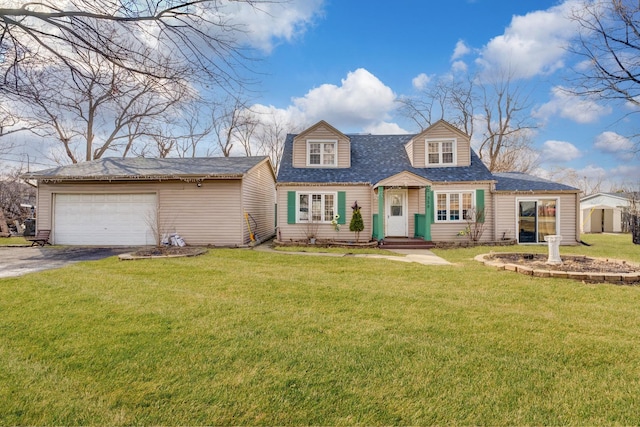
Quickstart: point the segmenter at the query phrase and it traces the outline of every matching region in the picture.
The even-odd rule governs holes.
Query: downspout
[[[581,225],[580,225],[582,218],[581,219],[580,198],[580,193],[575,193],[575,198],[576,220],[577,218],[576,225],[576,243],[580,243],[584,244],[584,243],[581,239],[581,235],[580,233],[581,229]]]

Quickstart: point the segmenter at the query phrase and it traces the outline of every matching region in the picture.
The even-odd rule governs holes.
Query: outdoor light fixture
[[[203,185],[202,184],[199,180],[196,185],[197,185],[198,189],[199,188]]]

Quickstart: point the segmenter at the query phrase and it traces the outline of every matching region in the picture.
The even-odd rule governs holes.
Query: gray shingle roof
[[[278,182],[356,183],[365,183],[374,184],[384,179],[402,172],[407,171],[434,182],[489,181],[495,179],[473,151],[471,151],[471,165],[466,167],[416,168],[411,165],[409,158],[404,147],[415,135],[348,135],[351,142],[351,168],[293,168],[292,163],[293,140],[295,136],[290,134],[286,139],[278,176]]]
[[[256,156],[252,157],[218,157],[196,158],[106,158],[24,174],[22,178],[29,179],[93,179],[100,180],[133,178],[140,179],[176,178],[181,177],[240,177],[246,173],[252,168],[267,158],[266,156]]]
[[[558,183],[538,177],[518,172],[502,172],[493,174],[497,180],[496,187],[496,191],[570,191],[579,192],[580,190],[570,186]]]

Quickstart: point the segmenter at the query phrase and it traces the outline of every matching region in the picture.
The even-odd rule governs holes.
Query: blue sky
[[[447,75],[488,74],[507,68],[517,78],[516,83],[530,92],[528,113],[538,126],[533,135],[536,149],[542,153],[542,162],[537,174],[559,180],[569,175],[595,182],[605,179],[604,191],[612,185],[639,187],[640,181],[639,156],[630,153],[634,146],[628,135],[640,134],[636,116],[627,105],[572,98],[563,89],[583,59],[572,54],[568,50],[579,29],[568,17],[573,9],[590,0],[458,0],[436,1],[402,0],[293,0],[259,3],[257,8],[248,8],[245,4],[223,0],[223,13],[227,14],[230,22],[245,26],[242,43],[251,47],[260,59],[250,64],[259,83],[253,87],[252,111],[272,113],[301,129],[324,119],[344,132],[413,133],[419,129],[399,112],[398,98],[417,95],[419,88]],[[39,167],[52,166],[51,153],[46,153],[47,145],[40,142],[39,149],[28,149],[31,165]],[[25,160],[27,144],[21,143],[12,158]]]
[[[575,171],[577,176],[593,179],[604,176],[608,184],[637,186],[640,181],[639,157],[628,154],[633,143],[625,137],[637,130],[629,119],[622,118],[631,111],[625,106],[571,98],[559,88],[567,86],[572,70],[583,59],[571,55],[567,47],[578,29],[566,18],[571,8],[579,6],[581,0],[552,1],[548,0],[451,0],[446,2],[399,0],[392,2],[373,0],[306,0],[289,2],[282,10],[298,10],[297,19],[289,21],[288,31],[259,39],[264,58],[256,68],[262,74],[257,107],[279,111],[298,123],[312,124],[323,118],[345,132],[397,133],[417,131],[415,127],[398,113],[396,98],[416,94],[416,83],[429,80],[465,69],[479,71],[508,66],[519,78],[519,83],[530,90],[531,113],[539,125],[534,137],[536,147],[544,154],[541,175],[547,171]]]

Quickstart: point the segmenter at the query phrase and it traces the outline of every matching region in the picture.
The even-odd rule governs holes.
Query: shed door
[[[84,245],[131,246],[155,244],[154,230],[156,221],[156,194],[56,194],[54,202],[54,229],[53,238],[55,244]]]

